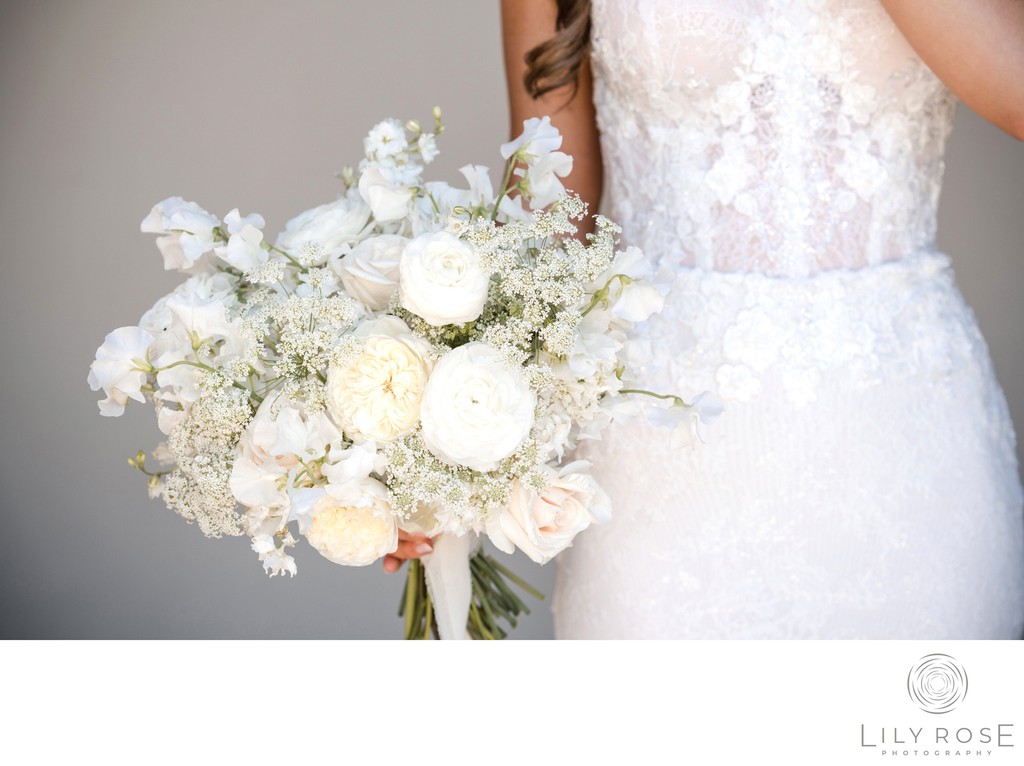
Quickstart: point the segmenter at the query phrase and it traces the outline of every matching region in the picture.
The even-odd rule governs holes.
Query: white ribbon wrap
[[[471,638],[466,630],[472,594],[470,567],[470,558],[479,546],[478,535],[470,532],[461,536],[445,533],[435,538],[432,552],[420,558],[425,567],[426,583],[431,600],[440,638],[444,640],[463,640]]]

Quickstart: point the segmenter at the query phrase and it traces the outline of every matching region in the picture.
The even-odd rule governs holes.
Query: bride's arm
[[[970,108],[1012,136],[1024,140],[1024,0],[880,0],[892,19],[918,54],[932,70]]]
[[[571,85],[564,86],[534,99],[523,84],[527,68],[524,58],[529,51],[555,35],[557,12],[555,0],[502,0],[501,10],[504,56],[510,112],[510,138],[522,133],[523,120],[548,115],[564,137],[561,150],[574,157],[573,171],[564,181],[565,187],[576,192],[589,204],[591,213],[597,212],[602,190],[602,170],[599,139],[592,99],[592,82],[588,56],[580,69],[578,87],[574,97]]]

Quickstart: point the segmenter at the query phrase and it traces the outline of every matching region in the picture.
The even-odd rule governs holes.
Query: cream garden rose
[[[327,395],[329,411],[347,436],[357,441],[368,440],[384,443],[392,441],[414,429],[419,421],[420,405],[430,371],[429,344],[414,334],[401,318],[389,316],[366,322],[355,331],[354,335],[364,337],[364,346],[361,354],[346,366],[331,366],[327,376]]]
[[[444,461],[480,471],[494,470],[502,459],[514,453],[529,433],[534,421],[536,394],[529,386],[520,368],[507,366],[497,350],[483,342],[470,342],[451,351],[438,362],[424,391],[420,414],[424,442],[432,453]]]
[[[371,310],[378,311],[386,309],[394,292],[398,289],[399,269],[402,252],[409,239],[398,235],[385,234],[363,241],[341,260],[334,262],[332,266],[340,278],[345,290]]]
[[[503,552],[512,553],[515,545],[536,563],[544,564],[570,545],[577,534],[593,523],[606,523],[611,519],[610,498],[586,470],[590,465],[585,461],[576,461],[557,470],[545,465],[548,481],[546,486],[538,491],[515,479],[507,507],[489,519],[486,531],[493,543]]]
[[[468,243],[444,231],[422,235],[410,241],[403,252],[399,269],[401,305],[434,326],[465,323],[477,319],[482,312],[488,293],[490,275],[483,267],[479,253]]]
[[[373,563],[383,556],[396,550],[398,542],[398,529],[397,522],[389,503],[387,489],[384,484],[374,479],[365,479],[362,486],[365,505],[347,505],[326,494],[322,495],[313,505],[311,522],[305,536],[308,542],[321,554],[334,563],[350,566],[363,566]]]

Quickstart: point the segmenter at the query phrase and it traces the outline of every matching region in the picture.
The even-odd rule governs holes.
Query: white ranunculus
[[[394,292],[398,289],[399,267],[402,252],[408,239],[398,235],[385,234],[365,240],[340,260],[332,263],[332,267],[340,278],[347,293],[361,302],[370,310],[377,311],[386,309]]]
[[[163,256],[165,269],[184,271],[194,266],[201,257],[214,248],[214,229],[220,225],[220,220],[194,202],[186,201],[176,196],[166,199],[154,206],[149,214],[141,223],[141,232],[161,235],[156,242]]]
[[[480,255],[470,244],[444,231],[419,236],[408,243],[403,252],[399,269],[401,305],[434,326],[466,323],[479,318],[486,301],[491,276],[483,267]]]
[[[352,566],[364,566],[374,562],[383,556],[396,550],[398,543],[398,527],[396,518],[389,503],[387,489],[382,483],[374,479],[365,479],[362,485],[364,503],[357,506],[342,504],[325,493],[313,504],[311,521],[305,535],[308,542],[326,558],[337,564]]]
[[[584,461],[575,461],[558,470],[545,466],[548,477],[547,485],[539,491],[514,480],[508,506],[488,519],[486,531],[493,543],[503,552],[513,553],[513,544],[538,564],[544,564],[570,545],[577,534],[593,523],[607,523],[612,516],[609,497],[586,470],[590,464]]]
[[[140,388],[146,383],[147,373],[143,365],[147,365],[147,353],[154,339],[152,334],[140,327],[120,327],[108,334],[97,351],[88,376],[88,383],[93,391],[103,390],[108,397],[98,403],[101,415],[114,417],[122,415],[128,398],[141,402],[146,400]]]
[[[229,238],[228,244],[214,248],[216,255],[232,266],[243,272],[249,271],[266,262],[269,254],[262,246],[265,222],[261,215],[255,214],[242,217],[236,207],[225,216],[224,223],[227,227]]]
[[[531,164],[561,147],[562,137],[557,129],[552,125],[548,116],[540,118],[530,118],[524,121],[524,132],[511,141],[501,145],[500,150],[503,158],[508,159],[515,155],[518,160]]]
[[[329,411],[348,437],[358,441],[371,440],[384,443],[392,441],[414,429],[419,419],[420,403],[430,370],[429,358],[430,348],[428,343],[414,334],[400,318],[390,316],[364,322],[354,334],[365,338],[365,344],[361,354],[346,366],[332,365],[327,374],[327,397]]]
[[[354,243],[360,239],[370,221],[370,210],[357,194],[351,192],[335,201],[306,211],[291,219],[276,240],[277,247],[291,254],[297,254],[302,247],[308,245],[318,245],[324,249],[324,257],[315,264],[340,256]]]
[[[371,210],[375,219],[380,222],[396,221],[405,218],[410,211],[414,195],[413,191],[410,187],[395,183],[386,178],[381,169],[375,166],[369,166],[361,174],[358,186],[359,193]]]
[[[493,471],[502,459],[514,453],[529,433],[534,421],[536,394],[529,386],[521,369],[507,366],[497,350],[483,342],[471,342],[449,352],[437,363],[424,391],[420,414],[424,442],[434,455],[447,462],[479,471]]]

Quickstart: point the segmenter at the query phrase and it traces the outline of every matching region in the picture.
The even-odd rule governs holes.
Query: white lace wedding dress
[[[726,410],[694,449],[669,450],[666,432],[645,426],[614,427],[605,440],[580,449],[613,499],[615,517],[609,526],[589,528],[559,559],[553,606],[557,638],[1016,638],[1024,628],[1024,511],[1011,420],[983,338],[955,283],[948,257],[933,247],[945,147],[956,105],[953,95],[918,58],[877,1],[861,0],[594,0],[592,56],[611,217],[623,224],[623,239],[678,275],[665,310],[638,337],[647,347],[639,377],[655,389],[691,394],[710,388],[722,398]]]

